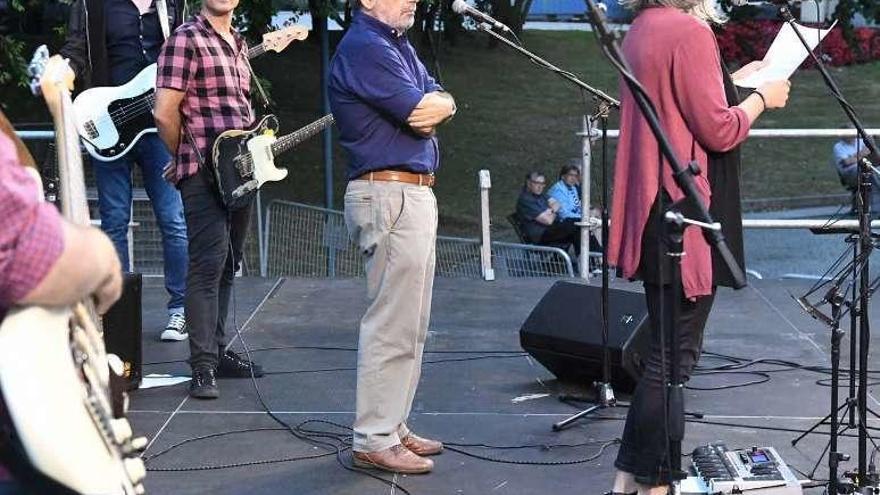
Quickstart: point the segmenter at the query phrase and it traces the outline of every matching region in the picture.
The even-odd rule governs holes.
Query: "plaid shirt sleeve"
[[[188,84],[195,75],[196,67],[196,56],[195,51],[191,45],[191,39],[187,32],[178,30],[169,37],[161,51],[157,61],[158,66],[157,87],[182,91],[186,91]]]
[[[58,259],[64,247],[60,216],[54,206],[39,198],[39,189],[33,178],[18,164],[14,146],[6,136],[0,135],[0,217],[3,221],[0,225],[0,311],[15,304],[37,287]]]

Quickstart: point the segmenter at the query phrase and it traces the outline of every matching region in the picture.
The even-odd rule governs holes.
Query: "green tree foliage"
[[[866,19],[880,22],[880,7],[877,0],[839,0],[834,15],[839,20],[844,36],[848,43],[851,49],[855,51],[857,57],[861,59],[864,55],[856,38],[852,20],[856,13],[861,13]]]

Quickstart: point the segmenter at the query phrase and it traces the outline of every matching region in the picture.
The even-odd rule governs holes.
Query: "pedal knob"
[[[131,440],[131,447],[133,451],[137,451],[139,452],[144,450],[148,446],[148,441],[147,437],[136,437]]]
[[[127,458],[123,460],[125,470],[132,484],[136,485],[146,478],[146,469],[143,461],[139,458]]]
[[[133,432],[129,423],[126,419],[115,419],[110,421],[110,428],[114,439],[119,445],[123,444],[133,436]]]

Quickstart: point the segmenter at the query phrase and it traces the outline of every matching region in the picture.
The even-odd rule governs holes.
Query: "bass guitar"
[[[111,161],[124,156],[145,133],[157,133],[152,113],[155,101],[155,87],[157,76],[157,63],[146,67],[130,81],[123,85],[114,87],[97,87],[86,90],[77,96],[73,103],[76,115],[76,128],[89,154],[96,159],[102,161]],[[294,25],[263,35],[262,43],[253,47],[248,50],[248,59],[253,58],[269,51],[282,52],[293,40],[304,40],[308,35],[307,28]]]
[[[291,133],[281,137],[276,137],[279,126],[277,118],[273,115],[266,115],[254,126],[246,130],[229,130],[222,133],[214,140],[211,150],[211,168],[224,205],[231,210],[236,210],[249,202],[249,196],[266,182],[282,180],[288,175],[287,169],[278,169],[274,163],[275,157],[292,149],[334,123],[334,116],[329,114]]]
[[[122,362],[115,356],[106,354],[101,330],[91,300],[85,300],[70,308],[21,307],[11,310],[0,326],[0,389],[2,393],[2,414],[11,427],[14,448],[23,454],[16,459],[27,466],[30,481],[41,486],[36,493],[59,492],[65,493],[134,495],[144,493],[143,480],[147,471],[138,453],[148,445],[145,437],[135,438],[125,413],[127,399],[121,389],[112,386],[121,372]],[[37,79],[31,86],[40,90],[52,114],[55,127],[63,215],[71,222],[86,225],[90,223],[80,150],[73,119],[69,92],[73,82],[73,73],[66,61],[59,56],[50,57],[44,45],[37,50],[29,71]]]

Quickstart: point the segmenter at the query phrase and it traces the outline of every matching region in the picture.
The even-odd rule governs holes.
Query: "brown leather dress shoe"
[[[391,472],[406,474],[418,474],[427,473],[431,471],[433,467],[433,461],[420,457],[412,452],[402,444],[397,444],[387,449],[376,452],[353,452],[353,465],[358,468],[379,469]]]
[[[443,449],[443,444],[438,441],[423,438],[416,435],[413,432],[400,440],[407,449],[420,456],[434,455],[442,453]]]

